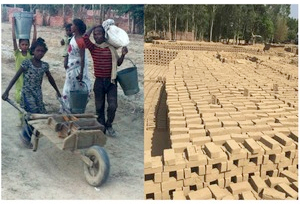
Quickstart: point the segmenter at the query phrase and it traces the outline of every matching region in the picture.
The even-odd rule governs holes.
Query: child
[[[27,112],[32,113],[46,113],[44,102],[43,104],[42,87],[41,87],[44,74],[47,76],[50,83],[55,90],[58,97],[62,97],[51,74],[49,70],[49,64],[41,60],[47,51],[48,49],[43,39],[39,38],[31,45],[30,52],[33,57],[32,59],[27,59],[23,61],[20,68],[9,84],[2,96],[2,99],[5,100],[8,98],[10,90],[20,76],[23,74],[24,78],[23,85],[21,92],[21,97],[20,104],[23,109]],[[30,142],[31,138],[31,134],[32,127],[27,124],[24,124],[22,132],[20,136],[25,146],[32,149],[32,145]]]
[[[12,35],[14,50],[14,54],[16,61],[15,68],[17,72],[20,68],[21,63],[26,59],[31,59],[32,57],[30,53],[29,48],[30,44],[29,39],[19,39],[19,47],[18,47],[16,39],[15,30],[15,17],[13,17],[12,20]],[[20,103],[21,91],[23,84],[23,76],[21,75],[18,80],[17,79],[16,86],[15,99],[17,103]],[[33,27],[34,29],[33,34],[32,45],[36,40],[37,33],[36,29],[35,16],[33,19]]]
[[[105,29],[101,26],[96,26],[89,29],[83,37],[84,41],[92,56],[94,64],[94,74],[96,78],[94,85],[95,100],[96,112],[98,116],[98,122],[105,126],[108,136],[115,137],[116,133],[112,127],[113,120],[114,120],[117,107],[117,85],[115,80],[116,78],[117,66],[120,66],[123,62],[125,56],[128,52],[127,47],[122,47],[122,53],[121,57],[119,57],[114,47],[109,44],[105,42]],[[108,108],[107,109],[107,119],[105,122],[105,97],[107,97]],[[97,44],[93,44],[90,40],[89,37],[93,30],[94,39]]]
[[[65,26],[65,30],[66,34],[65,33],[65,38],[61,40],[61,44],[62,46],[65,45],[63,56],[64,58],[64,65],[65,69],[67,69],[68,59],[68,47],[71,39],[73,35],[72,30],[71,32],[71,28],[72,24],[70,23]]]

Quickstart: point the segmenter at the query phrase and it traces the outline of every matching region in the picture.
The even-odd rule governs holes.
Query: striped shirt
[[[91,42],[88,35],[84,35],[83,38],[86,46],[89,50],[93,59],[94,67],[94,76],[100,78],[109,78],[111,77],[112,65],[112,55],[110,50],[108,47],[104,48],[101,48],[97,46]]]

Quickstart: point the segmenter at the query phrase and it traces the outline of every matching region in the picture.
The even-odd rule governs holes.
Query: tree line
[[[106,4],[2,4],[2,14],[3,12],[3,7],[14,7],[23,8],[24,11],[28,11],[33,12],[38,9],[44,14],[52,16],[61,15],[65,20],[65,16],[72,15],[72,19],[76,18],[80,18],[84,20],[85,16],[84,10],[92,10],[94,15],[93,16],[93,22],[96,24],[104,21],[106,15],[113,11],[119,15],[128,14],[129,16],[128,20],[128,24],[130,24],[131,32],[132,34],[136,29],[143,32],[144,26],[144,5],[130,4],[126,5]],[[101,12],[95,12],[99,10]]]
[[[209,5],[145,5],[145,33],[152,31],[156,33],[160,33],[161,36],[170,40],[176,40],[176,34],[178,31],[183,32],[192,32],[195,40],[201,40],[217,42],[223,41],[227,42],[232,38],[236,44],[243,40],[247,43],[254,39],[260,39],[264,42],[298,42],[298,19],[290,18],[290,5],[284,4],[278,4],[266,5],[262,4],[256,5],[215,5],[211,4]]]

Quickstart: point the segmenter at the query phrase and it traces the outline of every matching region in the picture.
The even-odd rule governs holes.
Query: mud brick
[[[277,123],[273,122],[274,123],[268,123],[268,124],[272,129],[276,128],[280,128],[284,127],[281,123]]]
[[[175,127],[185,128],[186,126],[186,121],[185,120],[183,121],[176,121],[170,120],[170,128]]]
[[[262,148],[258,145],[254,139],[250,138],[249,139],[245,139],[244,145],[251,153],[252,154],[256,154],[260,152]]]
[[[164,169],[164,171],[168,172],[172,171],[181,170],[179,169],[184,169],[186,165],[185,159],[183,158],[181,153],[175,153],[175,157],[176,165],[166,166],[165,164]]]
[[[162,173],[155,173],[154,176],[154,182],[157,183],[161,183],[162,181]]]
[[[204,150],[208,156],[212,159],[217,158],[219,158],[222,152],[221,148],[213,143],[214,142],[208,142],[210,143],[206,143],[204,146]]]
[[[289,137],[295,141],[298,142],[298,131],[291,131],[289,135],[287,136]]]
[[[220,188],[220,186],[216,184],[212,184],[214,185],[209,185],[208,187],[212,194],[212,198],[215,198],[216,200],[220,200],[226,196],[228,195],[232,195],[228,192],[228,190]]]
[[[169,181],[170,176],[169,173],[170,172],[162,172],[162,182]]]
[[[213,167],[210,163],[209,165],[205,165],[205,173],[207,174],[211,174],[212,172]]]
[[[175,153],[173,149],[164,149],[163,154],[164,161],[164,165],[169,165],[167,166],[174,165],[175,165]]]
[[[262,150],[260,155],[260,153],[257,155],[248,155],[248,162],[247,164],[245,163],[247,166],[248,164],[249,163],[255,163],[253,164],[258,165],[263,164],[263,156],[265,155],[261,155],[265,152],[263,151]]]
[[[282,152],[285,153],[289,151],[294,152],[295,152],[295,155],[291,155],[290,158],[294,158],[296,155],[297,151],[295,151],[297,148],[296,144],[293,142],[290,146],[286,146],[280,145],[281,149],[282,147]]]
[[[177,191],[177,190],[173,192],[173,200],[186,200],[186,198],[183,191]]]
[[[260,141],[255,141],[264,149],[266,155],[267,153],[267,155],[274,154],[279,154],[283,151],[282,150],[279,145],[279,148],[271,149],[264,144]]]
[[[190,139],[191,138],[205,137],[207,134],[205,129],[198,129],[194,130],[189,130]]]
[[[247,121],[248,120],[253,120],[258,118],[259,117],[255,114],[247,113],[249,114],[244,114],[244,115]]]
[[[187,147],[187,157],[189,161],[198,161],[198,156],[197,149],[195,145],[194,145]]]
[[[270,118],[266,118],[254,119],[251,121],[256,125],[266,125],[268,123],[274,123],[275,122],[275,118],[268,117]]]
[[[292,182],[290,186],[292,187],[290,188],[292,188],[296,191],[298,192],[298,182]]]
[[[275,186],[281,183],[289,184],[290,183],[288,179],[285,177],[270,177],[264,182],[271,188],[275,188]]]
[[[260,140],[261,136],[262,136],[264,135],[260,132],[247,132],[246,134],[250,137],[248,138],[253,138],[255,141]]]
[[[266,135],[272,138],[276,133],[276,131],[272,130],[268,131],[262,131],[263,135]]]
[[[204,123],[205,129],[221,128],[220,127],[222,126],[221,122],[206,122]]]
[[[184,115],[186,118],[186,120],[196,118],[196,119],[200,118],[200,114],[196,113],[185,113]]]
[[[214,128],[212,129],[208,129],[208,135],[212,137],[212,136],[216,136],[225,135],[227,134],[227,130],[226,132],[225,128]]]
[[[273,154],[269,155],[269,160],[273,162],[274,163],[279,163],[281,159],[281,154]]]
[[[173,127],[175,128],[170,128],[170,134],[172,135],[185,134],[189,133],[189,129],[187,128]]]
[[[206,173],[206,165],[199,165],[198,169],[199,167],[199,173],[198,173],[201,177],[201,175],[205,175]]]
[[[172,149],[174,149],[175,153],[180,153],[184,152],[184,151],[187,147],[192,145],[192,143],[188,142],[183,143],[183,142],[178,143],[180,142],[176,143],[172,143]]]
[[[243,169],[243,174],[253,173],[254,172],[258,172],[260,170],[260,166],[255,164],[251,162],[249,164],[242,167]]]
[[[171,200],[171,197],[169,193],[169,190],[166,190],[161,192],[162,200]]]
[[[202,165],[206,165],[208,163],[208,159],[207,155],[206,155],[199,153],[197,155],[197,160],[195,161],[190,161],[186,160],[186,167],[194,167]]]
[[[285,198],[285,193],[280,192],[272,188],[269,188],[267,187],[263,189],[262,194],[262,199],[269,200],[284,200]]]
[[[147,150],[145,151],[144,152],[144,168],[151,168],[152,166],[151,151],[152,150]]]
[[[183,180],[181,180],[177,181],[174,177],[172,177],[168,180],[170,181],[164,182],[162,182],[161,185],[162,191],[171,190],[178,188],[181,188],[183,185]]]
[[[221,188],[225,188],[225,179],[223,178],[221,178],[217,180],[218,186]]]
[[[160,192],[161,190],[161,184],[159,183],[155,183],[151,180],[146,180],[148,181],[144,181],[144,193],[147,194],[151,193]]]
[[[183,180],[184,178],[184,170],[182,169],[180,169],[176,171],[176,179],[179,180]]]
[[[162,198],[162,192],[155,192],[154,195],[154,200],[161,200]]]
[[[188,198],[191,200],[205,200],[210,199],[212,198],[212,194],[210,190],[208,189],[210,188],[204,188],[196,191],[192,191],[188,194]]]
[[[280,177],[285,177],[291,182],[297,182],[298,180],[297,174],[289,171],[287,170],[285,170],[280,173]]]
[[[193,145],[201,146],[209,142],[211,142],[211,138],[208,136],[204,136],[206,137],[200,137],[192,138],[191,140]]]
[[[204,129],[204,125],[199,123],[200,124],[193,124],[187,123],[187,128],[189,128],[189,130],[193,130]]]
[[[239,154],[230,154],[230,153],[226,151],[226,155],[227,154],[229,160],[233,160],[246,159],[247,157],[247,153],[246,149],[241,149],[241,150]]]
[[[228,189],[231,193],[235,195],[238,194],[239,194],[246,191],[251,191],[252,189],[252,188],[248,182],[244,181],[243,182],[235,183],[231,183]]]
[[[192,172],[191,175],[191,177],[189,178],[185,178],[183,181],[183,185],[185,186],[189,186],[196,185],[198,183],[204,182],[204,176],[199,176],[196,172]]]
[[[183,186],[182,189],[185,196],[187,196],[190,191],[190,187],[188,186]]]
[[[293,189],[287,184],[283,183],[278,184],[276,187],[275,185],[275,189],[286,194],[286,196],[289,196],[295,199],[297,199],[298,195],[298,192],[297,192]]]
[[[182,134],[178,135],[171,135],[170,138],[173,144],[174,143],[182,143],[189,142],[190,140],[190,135],[188,134]]]
[[[221,116],[223,117],[218,117],[218,120],[219,122],[224,121],[235,121],[235,119],[234,119],[230,116]]]
[[[162,162],[162,158],[161,156],[158,156],[150,158],[152,159],[152,164],[151,168],[145,168],[144,170],[144,174],[153,174],[155,173],[162,172],[163,168]]]
[[[240,121],[236,122],[239,124],[237,125],[241,127],[244,126],[252,126],[255,124],[250,120],[243,120],[245,121]]]
[[[252,176],[249,181],[249,182],[252,187],[257,193],[261,193],[262,190],[266,187],[267,187],[267,186],[263,179],[259,176]]]
[[[216,144],[217,145],[222,145],[227,141],[231,139],[231,136],[229,135],[222,135],[220,136],[213,136],[212,138],[212,142]]]
[[[241,148],[240,147],[236,141],[231,139],[232,140],[227,140],[224,146],[225,146],[228,151],[232,154],[237,154],[241,152]]]
[[[194,125],[202,124],[202,120],[201,120],[200,116],[197,118],[188,118],[186,119],[186,123],[189,125],[196,124]]]
[[[265,135],[261,137],[260,141],[265,145],[271,149],[276,149],[280,147],[278,142],[270,137]]]
[[[279,163],[278,161],[278,168],[281,168],[279,169],[287,167],[291,165],[292,165],[292,160],[287,158],[282,159]]]
[[[223,121],[221,123],[223,128],[224,127],[237,127],[238,125],[239,124],[235,121]]]
[[[243,125],[241,126],[240,124],[241,130],[242,133],[253,132],[257,131],[257,129],[255,125],[251,126],[246,125],[248,126]]]
[[[226,195],[226,196],[221,199],[223,200],[234,200],[236,198],[234,196],[230,194],[231,195]]]
[[[214,168],[213,170],[212,168],[212,173],[210,174],[205,174],[204,177],[205,182],[209,182],[214,181],[216,180],[224,177],[224,173],[219,173],[219,170]]]
[[[272,129],[274,130],[274,131],[283,133],[284,134],[288,136],[290,133],[290,132],[289,128],[285,127],[278,128],[276,127]]]
[[[278,165],[279,164],[274,164],[274,163],[270,161],[266,164],[261,165],[261,172],[263,172],[277,169]]]
[[[244,139],[248,139],[250,137],[246,134],[231,134],[231,138],[237,142],[240,143],[242,143],[246,140]]]
[[[214,116],[209,116],[211,117],[205,116],[207,117],[202,117],[203,123],[203,124],[213,122],[219,122],[218,118]]]
[[[182,169],[184,170],[184,178],[190,178],[191,176],[191,168],[186,168]]]
[[[232,171],[229,171],[225,172],[225,178],[230,178],[233,177],[231,176],[242,175],[243,168],[241,167],[234,167],[230,170]]]
[[[225,152],[221,152],[219,157],[217,158],[212,159],[208,157],[207,160],[207,164],[215,164],[223,162],[225,162],[229,159],[228,158]]]
[[[253,193],[251,192],[253,191],[245,191],[247,192],[242,192],[241,195],[241,199],[244,200],[257,200]]]
[[[183,112],[181,111],[173,111],[168,113],[168,117],[179,116],[183,116]]]

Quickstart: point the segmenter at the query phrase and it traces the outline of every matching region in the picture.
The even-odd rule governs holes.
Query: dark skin
[[[31,60],[31,61],[35,67],[40,68],[41,68],[42,64],[41,60],[43,56],[44,56],[46,51],[45,51],[44,47],[40,46],[37,46],[34,51],[33,53],[34,57]],[[17,72],[13,78],[10,82],[7,88],[3,94],[2,97],[3,100],[7,100],[9,96],[9,92],[10,90],[13,86],[24,71],[24,69],[25,68],[21,67],[20,68]],[[61,95],[58,89],[54,79],[51,74],[50,71],[46,71],[48,72],[45,72],[49,82],[55,90],[57,94],[58,97],[61,97]]]
[[[104,32],[103,31],[100,27],[94,26],[86,32],[86,35],[90,36],[93,31],[93,36],[95,41],[97,44],[101,44],[101,43],[105,42]],[[118,59],[117,64],[119,67],[122,64],[125,56],[128,52],[128,50],[126,46],[124,47],[122,47],[122,54],[120,58]]]
[[[23,56],[26,56],[27,54],[27,52],[29,48],[29,40],[22,40],[19,45],[19,48],[18,47],[16,39],[15,30],[15,17],[12,17],[12,37],[13,41],[14,51],[18,49],[20,48]],[[33,20],[32,24],[33,22],[33,29],[34,27],[33,35],[32,44],[36,41],[37,33],[36,29],[36,25],[35,16],[34,16]]]
[[[80,72],[78,76],[77,75],[76,79],[81,82],[83,77],[83,71],[85,62],[84,58],[85,60],[85,49],[83,48],[84,49],[80,49],[81,66]],[[72,23],[71,30],[75,37],[75,39],[78,39],[82,37],[82,36],[79,31],[77,27],[77,26]]]

